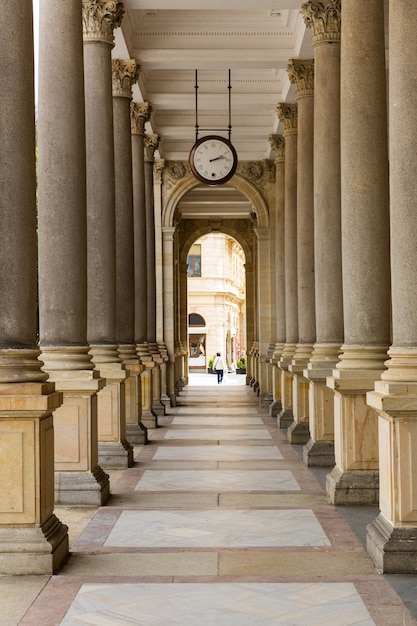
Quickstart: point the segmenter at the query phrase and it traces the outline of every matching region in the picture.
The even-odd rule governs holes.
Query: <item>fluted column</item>
[[[141,384],[140,375],[143,369],[136,351],[135,334],[134,263],[133,202],[132,153],[130,112],[130,105],[132,97],[132,87],[138,81],[139,69],[135,61],[115,59],[112,63],[115,177],[116,252],[116,334],[119,355],[128,373],[125,383],[125,403],[126,435],[130,444],[140,444],[146,441],[146,430],[141,424]]]
[[[276,212],[275,235],[275,262],[276,298],[275,302],[276,314],[276,336],[277,340],[272,358],[273,370],[273,401],[269,408],[269,415],[276,417],[282,409],[281,394],[281,382],[282,370],[278,366],[284,347],[286,335],[285,318],[285,235],[284,231],[285,219],[285,140],[283,135],[271,135],[269,139],[270,143],[275,155],[275,167],[276,171],[275,178],[276,192],[275,196],[276,202],[275,210]]]
[[[0,574],[52,574],[62,563],[68,555],[68,541],[67,528],[54,516],[54,436],[52,412],[60,406],[62,398],[41,368],[40,353],[36,345],[36,290],[37,286],[36,263],[36,199],[32,3],[28,0],[23,0],[17,9],[16,3],[6,3],[2,8],[2,37],[0,41],[1,68],[0,81],[0,138],[1,142],[0,165],[0,229],[3,235],[0,250],[0,428],[1,474],[2,489],[0,513]]]
[[[101,505],[109,498],[109,478],[98,465],[97,410],[97,393],[104,385],[105,381],[94,368],[87,342],[87,248],[84,99],[83,52],[81,22],[81,5],[74,0],[64,5],[48,0],[41,8],[40,22],[39,104],[38,111],[38,190],[39,308],[40,326],[39,333],[44,369],[63,395],[63,404],[54,414],[55,444],[55,499],[60,505]],[[59,42],[60,54],[57,54],[57,42],[53,32],[57,27],[62,33]]]
[[[341,248],[340,180],[340,10],[341,0],[309,0],[301,8],[306,24],[313,32],[314,66],[314,229],[316,342],[305,375],[310,382],[309,422],[311,438],[304,448],[304,463],[313,466],[334,466],[334,392],[326,386],[326,377],[330,376],[339,359],[340,348],[343,341],[343,308]]]
[[[87,299],[88,303],[87,334],[91,355],[96,368],[106,380],[106,385],[98,394],[98,420],[99,460],[103,467],[121,468],[133,465],[133,449],[125,437],[125,389],[124,384],[127,374],[119,356],[116,334],[116,247],[115,224],[115,177],[111,50],[114,44],[114,29],[120,26],[124,11],[122,3],[103,0],[82,0],[84,48],[85,98],[87,172]]]
[[[416,268],[417,226],[416,218],[417,174],[415,154],[417,91],[414,79],[417,54],[417,41],[415,35],[417,24],[417,4],[409,0],[397,0],[389,2],[389,122],[391,269],[392,291],[392,321],[393,339],[386,370],[376,384],[374,392],[367,392],[368,402],[379,414],[380,514],[367,529],[367,549],[378,568],[387,573],[415,573],[417,566],[417,509],[416,505],[417,461],[415,452],[417,447],[417,276]]]
[[[144,158],[144,146],[145,124],[149,120],[152,110],[150,103],[140,103],[132,102],[130,111],[131,119],[132,163],[133,179],[134,246],[135,303],[135,334],[136,350],[143,368],[141,379],[142,402],[141,421],[144,426],[154,428],[156,424],[156,418],[152,411],[152,387],[151,383],[152,369],[156,366],[148,349],[147,336],[147,262],[146,229],[145,171]]]
[[[390,338],[390,309],[388,165],[385,49],[383,0],[371,0],[365,4],[357,0],[344,0],[342,7],[341,68],[341,181],[343,288],[345,338],[339,363],[328,383],[335,391],[335,430],[338,434],[335,444],[335,466],[327,478],[326,490],[332,502],[339,504],[378,503],[378,414],[366,404],[366,395],[384,370]]]
[[[309,426],[309,383],[303,374],[312,352],[316,334],[315,310],[314,251],[314,196],[313,173],[314,123],[314,60],[292,60],[287,69],[290,80],[296,85],[298,110],[297,183],[297,260],[298,340],[292,362],[289,368],[293,375],[293,408],[294,420],[288,429],[288,439],[293,444],[305,444],[310,439]]]
[[[277,419],[280,428],[288,428],[293,421],[293,375],[289,368],[293,358],[298,339],[297,249],[297,112],[298,114],[297,104],[287,104],[283,103],[278,105],[277,114],[284,126],[285,148],[285,216],[284,220],[285,246],[285,313],[286,337],[283,351],[278,365],[282,369],[281,382],[281,393],[282,409]]]

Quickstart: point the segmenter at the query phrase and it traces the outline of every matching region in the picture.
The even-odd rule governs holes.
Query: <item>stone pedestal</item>
[[[98,445],[99,463],[106,469],[125,469],[133,465],[133,449],[131,445],[126,439],[125,406],[125,381],[127,377],[126,369],[118,358],[116,346],[108,345],[90,345],[90,351],[93,362],[106,382],[104,388],[97,393],[98,427]]]
[[[0,480],[2,497],[0,516],[0,575],[41,575],[52,574],[63,564],[68,554],[68,542],[67,527],[60,522],[54,514],[54,436],[52,412],[61,405],[62,395],[56,392],[53,383],[0,383],[0,444],[2,452],[2,471]]]
[[[142,401],[141,393],[141,376],[143,369],[136,351],[136,346],[132,344],[130,345],[119,345],[119,355],[127,373],[127,377],[125,381],[125,408],[126,438],[132,444],[138,445],[147,443],[147,432],[145,427],[141,421]]]
[[[335,464],[334,449],[334,392],[327,387],[327,377],[331,376],[332,372],[338,361],[339,348],[338,344],[331,345],[327,344],[323,345],[315,344],[312,356],[304,373],[305,378],[309,381],[309,419],[310,439],[305,446],[303,452],[304,463],[309,466],[331,467]]]
[[[152,371],[155,367],[155,363],[149,352],[147,344],[142,344],[137,346],[137,351],[143,370],[141,374],[142,408],[141,423],[147,428],[157,428],[157,419],[152,410],[153,395],[152,378]]]
[[[309,382],[304,376],[304,371],[307,366],[309,357],[313,348],[313,344],[298,344],[292,362],[289,366],[289,369],[293,375],[293,421],[287,429],[288,440],[293,444],[305,444],[310,440],[309,423]]]

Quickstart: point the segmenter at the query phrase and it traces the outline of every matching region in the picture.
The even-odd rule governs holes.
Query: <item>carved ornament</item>
[[[291,83],[295,84],[297,89],[297,98],[305,96],[312,96],[314,93],[314,60],[312,59],[306,60],[292,59],[287,68],[287,72]]]
[[[114,45],[114,29],[120,26],[124,13],[124,7],[122,3],[117,0],[82,0],[82,18],[84,41],[102,41]]]
[[[150,104],[146,102],[138,103],[133,101],[130,106],[131,130],[132,134],[144,135],[145,129],[145,123],[150,119],[152,108]]]
[[[298,126],[298,109],[297,104],[280,103],[277,107],[277,113],[278,117],[284,126],[284,136],[291,134],[296,134]]]
[[[132,87],[137,81],[139,76],[140,68],[134,59],[125,61],[127,60],[114,59],[112,62],[112,82],[113,96],[132,98]]]
[[[302,5],[301,10],[306,26],[312,29],[313,37],[313,45],[324,42],[331,42],[340,41],[341,25],[341,0],[310,0]]]
[[[160,136],[157,134],[153,134],[149,135],[145,135],[144,144],[144,155],[145,161],[153,163],[154,159],[154,154],[158,147],[160,140]]]
[[[274,134],[269,136],[269,140],[271,147],[275,154],[275,162],[285,162],[285,140],[284,135]]]

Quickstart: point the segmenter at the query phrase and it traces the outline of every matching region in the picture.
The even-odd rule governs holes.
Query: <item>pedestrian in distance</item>
[[[217,381],[219,385],[223,380],[225,365],[220,352],[217,352],[216,356],[213,363],[213,368],[217,375]]]

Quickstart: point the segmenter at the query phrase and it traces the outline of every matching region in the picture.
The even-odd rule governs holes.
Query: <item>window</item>
[[[188,277],[201,277],[201,244],[193,244],[190,249],[190,251],[187,260],[188,267],[187,274]]]

